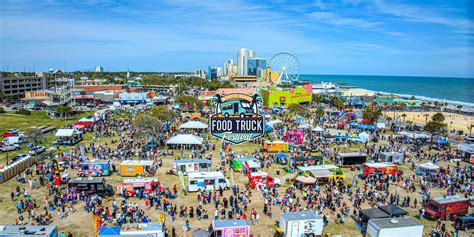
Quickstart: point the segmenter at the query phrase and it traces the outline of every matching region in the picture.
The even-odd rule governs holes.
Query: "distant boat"
[[[319,84],[313,84],[312,88],[312,92],[315,93],[336,93],[338,90],[339,92],[339,86],[333,83],[330,82],[326,83],[322,82]]]

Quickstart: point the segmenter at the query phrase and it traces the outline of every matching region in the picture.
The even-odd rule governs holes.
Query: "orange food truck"
[[[272,141],[274,142],[269,141],[265,141],[263,145],[264,150],[265,150],[268,152],[288,152],[289,146],[287,142],[281,141]]]

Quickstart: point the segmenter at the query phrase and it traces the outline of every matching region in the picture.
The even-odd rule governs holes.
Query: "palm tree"
[[[429,114],[425,114],[423,115],[425,118],[425,124],[426,124],[428,120]]]
[[[461,113],[460,112],[463,107],[462,105],[458,105],[457,107],[456,105],[457,113]]]
[[[408,115],[404,113],[400,116],[402,117],[404,122],[405,122],[405,120],[407,116]]]

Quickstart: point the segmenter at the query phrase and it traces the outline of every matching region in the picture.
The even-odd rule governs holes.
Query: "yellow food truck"
[[[280,152],[278,151],[284,152],[288,152],[289,146],[287,142],[281,141],[272,141],[274,142],[269,141],[265,141],[263,146],[266,151],[269,152]]]
[[[151,160],[125,160],[121,162],[120,167],[120,172],[121,176],[126,177],[147,176],[153,176],[155,171],[155,166],[153,161]]]

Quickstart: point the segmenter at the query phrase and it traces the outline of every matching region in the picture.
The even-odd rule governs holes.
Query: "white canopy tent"
[[[429,162],[422,164],[418,164],[417,167],[421,169],[430,170],[438,170],[440,167],[430,162]]]
[[[277,119],[276,120],[272,120],[267,122],[266,125],[267,125],[273,128],[274,125],[283,122],[281,120]]]
[[[173,144],[177,145],[181,144],[188,145],[201,145],[203,142],[203,138],[190,134],[180,134],[175,136],[174,136],[167,140],[166,144],[172,145]]]
[[[318,132],[323,132],[325,129],[319,126],[317,126],[313,128],[313,131]]]
[[[181,125],[180,124],[180,129],[204,129],[208,128],[208,125],[199,121],[189,121],[185,123]]]
[[[74,135],[75,133],[78,134],[80,134],[76,131],[78,130],[72,129],[58,129],[55,135],[57,137],[70,137]]]
[[[366,132],[361,132],[360,134],[359,132],[358,138],[359,136],[359,141],[363,143],[365,143],[369,141],[370,137],[370,135]]]

